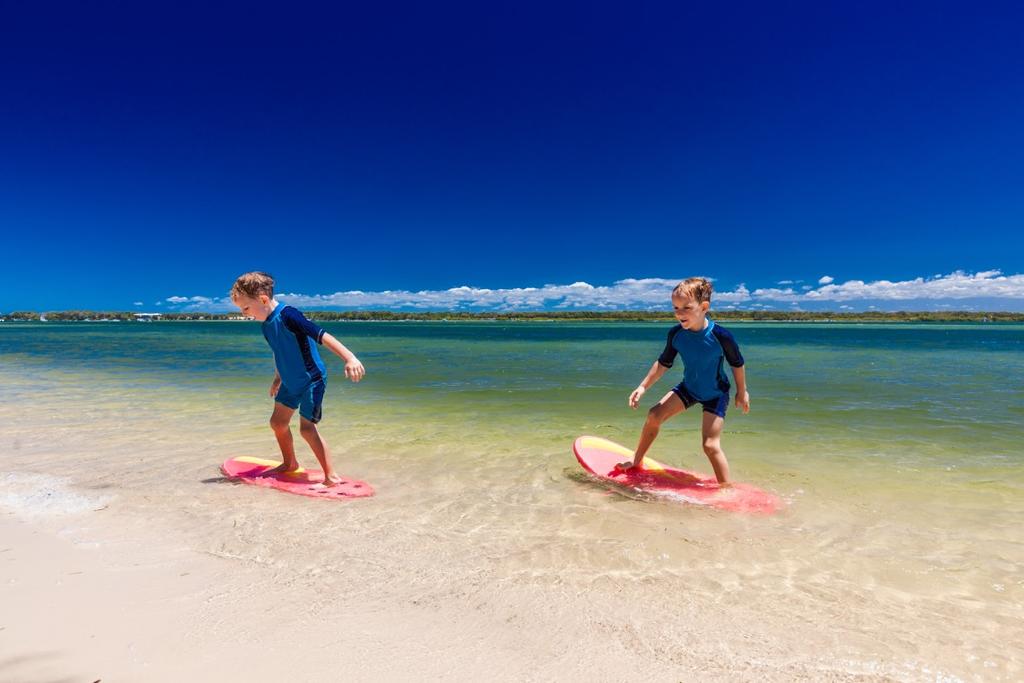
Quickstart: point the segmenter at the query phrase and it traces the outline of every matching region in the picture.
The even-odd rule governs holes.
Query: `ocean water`
[[[1024,676],[1024,533],[1024,325],[897,325],[729,324],[746,356],[751,413],[729,410],[723,441],[734,478],[773,491],[787,503],[776,516],[756,517],[624,496],[585,477],[570,452],[574,437],[591,433],[634,446],[646,409],[678,380],[679,366],[672,369],[633,412],[625,401],[663,347],[667,323],[329,323],[324,326],[360,356],[368,375],[358,386],[345,380],[339,358],[325,357],[330,377],[321,428],[340,472],[372,482],[379,493],[371,499],[332,505],[225,482],[216,468],[228,456],[277,455],[269,426],[272,359],[256,323],[154,323],[0,324],[0,506],[19,513],[80,515],[92,505],[115,511],[126,525],[161,526],[168,541],[234,561],[255,562],[288,576],[329,572],[341,583],[368,572],[392,582],[402,599],[453,600],[474,585],[495,610],[512,610],[499,596],[537,589],[549,596],[531,609],[572,611],[579,600],[608,612],[607,622],[592,623],[595,637],[637,638],[642,647],[670,658],[681,638],[714,626],[719,637],[688,649],[704,656],[744,658],[749,671],[801,664],[810,677],[871,675],[908,680],[1014,680]],[[687,412],[665,425],[650,454],[663,462],[711,472],[700,447],[699,416]],[[312,454],[295,435],[300,461],[313,466]]]

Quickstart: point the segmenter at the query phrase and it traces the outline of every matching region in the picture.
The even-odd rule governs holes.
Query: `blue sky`
[[[648,307],[658,305],[665,283],[698,273],[715,279],[719,306],[785,308],[1024,309],[1024,53],[1018,45],[1024,10],[995,3],[680,3],[414,3],[317,6],[101,3],[7,7],[0,45],[0,311],[83,308],[128,310],[225,309],[224,294],[241,271],[267,269],[293,301],[312,307],[481,308]]]

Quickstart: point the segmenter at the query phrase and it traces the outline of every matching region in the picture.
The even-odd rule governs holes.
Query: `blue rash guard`
[[[728,404],[728,393],[731,386],[723,367],[723,358],[732,368],[743,367],[744,361],[733,335],[727,330],[708,319],[707,328],[698,332],[692,332],[677,324],[669,331],[665,348],[658,359],[658,363],[667,368],[671,367],[677,354],[682,358],[684,366],[684,380],[672,390],[680,396],[687,408],[695,402],[701,402],[705,410],[724,417],[725,409]]]
[[[293,307],[279,304],[262,324],[262,331],[274,354],[275,365],[283,383],[274,400],[289,407],[300,410],[300,414],[315,423],[320,420],[322,402],[327,376],[326,369],[316,345],[321,344],[325,331],[310,321],[299,311]]]

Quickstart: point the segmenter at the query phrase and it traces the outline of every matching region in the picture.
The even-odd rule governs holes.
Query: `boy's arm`
[[[742,409],[745,414],[749,412],[750,406],[750,400],[746,385],[745,370],[745,365],[732,368],[734,378],[736,385],[736,396],[735,403],[737,407]]]
[[[668,368],[659,361],[655,361],[644,379],[631,394],[628,400],[630,408],[636,409],[640,400],[648,388],[652,386],[664,375]]]
[[[320,327],[306,318],[303,314],[293,307],[287,306],[282,311],[281,315],[287,328],[296,334],[305,334],[320,344],[326,347],[345,361],[345,375],[354,382],[360,381],[365,374],[365,368],[355,355],[335,338]]]
[[[674,347],[673,342],[674,338],[682,329],[682,325],[675,325],[668,332],[664,349],[649,371],[647,375],[637,388],[632,392],[628,400],[629,406],[634,409],[638,406],[640,399],[649,387],[656,383],[673,364],[677,351]]]
[[[324,332],[321,339],[321,344],[341,358],[345,363],[345,375],[354,382],[360,381],[365,374],[365,369],[363,365],[353,353],[331,334]]]
[[[733,335],[717,324],[713,329],[713,333],[721,345],[725,359],[732,368],[733,374],[736,384],[736,396],[735,403],[737,407],[742,409],[744,413],[749,412],[749,396],[746,385],[745,368],[745,361]]]

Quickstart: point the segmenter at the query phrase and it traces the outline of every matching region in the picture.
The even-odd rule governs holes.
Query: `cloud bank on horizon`
[[[712,307],[722,309],[853,310],[937,310],[950,309],[1024,311],[1024,274],[1004,275],[999,269],[974,273],[956,272],[900,281],[880,280],[869,282],[852,279],[838,284],[832,276],[822,275],[817,286],[805,285],[794,287],[801,281],[785,280],[779,283],[787,286],[749,289],[745,284],[713,294]],[[440,311],[447,310],[486,311],[592,310],[601,311],[667,309],[670,291],[680,279],[664,278],[631,278],[597,286],[584,282],[561,285],[493,289],[463,286],[443,290],[341,291],[330,294],[277,293],[277,299],[307,309]],[[229,297],[170,296],[159,304],[179,311],[235,311]]]

